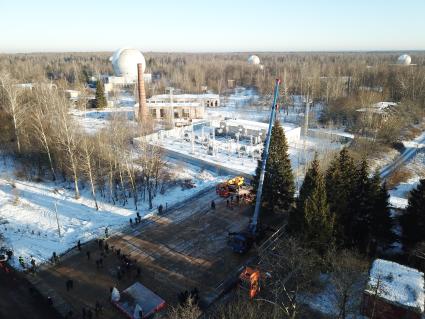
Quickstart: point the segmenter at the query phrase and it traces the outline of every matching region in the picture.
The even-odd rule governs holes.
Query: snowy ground
[[[90,133],[94,133],[101,129],[106,127],[113,116],[124,116],[131,120],[134,118],[134,108],[129,106],[124,106],[126,107],[107,108],[100,110],[95,109],[83,110],[79,110],[75,109],[71,110],[71,114],[78,122],[86,132]]]
[[[250,88],[237,87],[232,94],[221,99],[221,107],[215,108],[210,108],[206,109],[207,117],[212,119],[225,117],[264,122],[268,122],[272,100],[271,95],[268,101],[262,100],[260,104],[260,97],[254,89]],[[290,101],[290,105],[284,105],[284,108],[279,108],[279,112],[277,113],[277,117],[282,123],[286,122],[298,124],[304,122],[305,104],[305,100],[302,96],[292,95]],[[317,119],[323,106],[319,104],[315,104],[315,106],[310,108],[310,114],[314,117],[310,120]]]
[[[256,156],[251,157],[246,154],[236,154],[235,150],[236,141],[224,141],[216,140],[216,146],[217,152],[213,155],[208,155],[208,147],[199,143],[193,143],[186,141],[183,137],[179,138],[174,138],[170,137],[162,140],[160,145],[165,149],[171,150],[200,160],[212,164],[239,171],[239,172],[253,175],[257,166],[257,162],[260,152]],[[304,150],[304,140],[302,137],[297,143],[290,143],[289,151],[292,167],[295,172],[303,165],[311,161],[316,151],[320,154],[325,153],[330,150],[340,149],[341,145],[339,142],[332,142],[328,140],[315,138],[311,137],[307,137],[305,144],[305,153]]]
[[[411,190],[417,186],[421,178],[425,178],[425,148],[422,148],[413,159],[404,168],[410,172],[411,176],[406,182],[402,182],[397,186],[389,191],[390,195],[390,203],[392,207],[402,209],[406,208],[408,203],[408,196]]]
[[[5,238],[6,246],[12,248],[14,252],[13,265],[19,268],[17,258],[22,255],[28,263],[32,255],[38,263],[48,260],[54,251],[59,254],[74,246],[79,239],[83,242],[95,237],[104,235],[106,226],[110,233],[129,223],[129,218],[135,216],[136,212],[131,199],[126,207],[116,206],[99,199],[100,210],[96,211],[88,190],[83,188],[81,198],[77,200],[73,196],[73,191],[64,184],[39,183],[16,179],[13,173],[15,166],[11,160],[1,158],[0,163],[0,232]],[[158,195],[154,200],[154,208],[161,204],[169,206],[186,199],[203,189],[214,185],[224,178],[199,169],[195,167],[186,166],[177,168],[177,176],[182,179],[191,179],[197,187],[183,191],[180,186],[172,187],[163,195]],[[149,211],[147,203],[140,203],[139,208],[139,213],[145,216],[156,211]],[[57,207],[57,218],[55,207]]]
[[[339,314],[339,307],[341,300],[342,294],[334,284],[328,274],[320,274],[319,281],[320,286],[318,291],[301,294],[300,299],[301,302],[308,305],[312,309],[332,318],[336,318]],[[364,278],[359,278],[358,283],[352,286],[349,292],[349,299],[346,308],[347,319],[355,319],[367,318],[360,315],[360,305],[362,292],[364,288]]]

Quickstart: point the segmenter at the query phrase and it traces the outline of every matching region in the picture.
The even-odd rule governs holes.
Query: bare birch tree
[[[78,149],[78,136],[76,132],[76,124],[70,116],[68,108],[68,101],[63,97],[59,95],[54,96],[57,109],[55,123],[56,124],[55,133],[56,142],[61,150],[66,154],[62,157],[66,162],[68,167],[71,171],[74,183],[75,195],[76,199],[80,197],[79,186],[78,187],[79,178],[78,174],[79,170],[79,166],[77,153]]]
[[[20,133],[20,128],[22,124],[22,120],[25,113],[25,108],[24,110],[23,104],[19,103],[19,98],[22,94],[24,88],[19,88],[16,81],[12,79],[8,73],[2,72],[0,75],[0,100],[2,108],[7,112],[12,119],[15,134],[17,150],[19,154],[21,152]]]

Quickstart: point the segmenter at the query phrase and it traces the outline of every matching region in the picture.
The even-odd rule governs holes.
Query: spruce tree
[[[425,179],[421,179],[418,186],[410,192],[408,203],[408,207],[407,207],[405,212],[402,216],[400,220],[402,228],[403,234],[403,241],[404,245],[408,248],[412,248],[416,244],[422,241],[425,241]]]
[[[335,224],[334,229],[336,240],[339,245],[345,245],[349,240],[346,235],[352,221],[350,211],[350,207],[354,190],[355,170],[355,166],[354,161],[345,147],[340,152],[338,156],[332,161],[326,173],[326,186],[328,202],[331,210],[335,217]]]
[[[310,167],[307,172],[297,200],[297,207],[291,212],[288,226],[288,230],[293,234],[302,238],[306,244],[314,248],[320,253],[324,253],[328,247],[333,243],[333,230],[334,220],[333,216],[330,212],[329,206],[327,200],[326,189],[324,177],[320,170],[317,154]]]
[[[387,190],[386,185],[381,183],[379,172],[375,172],[375,173],[371,180],[371,189],[373,200],[373,207],[371,212],[370,221],[370,226],[369,224],[371,239],[372,239],[371,248],[373,251],[378,246],[386,246],[390,244],[394,241],[395,237],[392,231],[393,224],[392,219],[390,214],[389,197],[390,197]]]
[[[274,212],[275,208],[287,210],[291,207],[294,201],[295,185],[290,160],[288,153],[288,144],[282,127],[277,120],[272,128],[272,132],[269,151],[269,156],[266,164],[266,168],[263,188],[262,205],[268,212]],[[257,190],[263,155],[258,162],[255,177],[253,183],[255,192]]]
[[[346,238],[349,240],[347,245],[355,245],[360,251],[364,253],[368,251],[368,245],[371,239],[370,234],[371,216],[375,199],[371,186],[371,182],[369,176],[369,171],[366,159],[363,159],[361,162],[354,180],[354,191],[350,202],[349,210],[351,217],[351,221],[349,225],[346,225]]]
[[[107,104],[104,92],[104,88],[103,84],[99,79],[96,84],[95,103],[96,108],[104,108],[108,105]]]

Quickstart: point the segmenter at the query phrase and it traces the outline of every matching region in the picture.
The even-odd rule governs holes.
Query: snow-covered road
[[[425,143],[425,132],[424,132],[412,141],[408,143],[404,143],[406,149],[392,162],[381,169],[380,174],[382,179],[388,178],[395,170],[405,164],[414,157],[417,153],[419,148],[423,147]]]

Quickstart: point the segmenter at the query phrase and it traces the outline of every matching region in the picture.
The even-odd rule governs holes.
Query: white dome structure
[[[260,64],[260,60],[258,56],[254,55],[251,55],[248,59],[248,63],[252,65],[258,65]]]
[[[121,48],[114,52],[114,53],[110,59],[116,76],[121,77],[137,78],[137,64],[141,63],[143,66],[143,73],[146,68],[146,63],[145,59],[143,55],[139,50],[132,48]]]
[[[400,56],[399,57],[397,60],[397,64],[401,65],[405,65],[407,66],[411,64],[411,57],[409,55],[405,54],[404,54]]]

